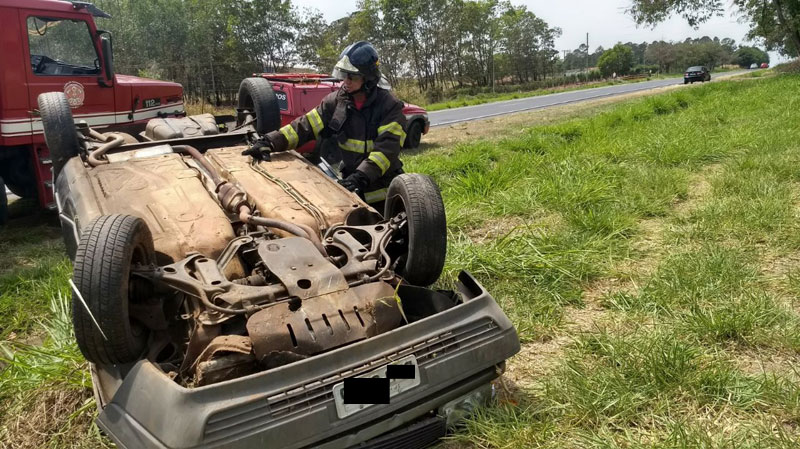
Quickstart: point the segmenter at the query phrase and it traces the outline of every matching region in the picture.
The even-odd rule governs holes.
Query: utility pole
[[[588,73],[589,59],[589,34],[587,31],[586,36],[586,68],[585,66],[586,73]]]

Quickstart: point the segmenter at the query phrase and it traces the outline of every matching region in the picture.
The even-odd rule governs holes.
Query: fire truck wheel
[[[147,326],[132,316],[131,305],[145,305],[149,295],[141,279],[131,276],[131,268],[138,264],[146,266],[155,262],[154,244],[150,230],[141,218],[128,215],[102,215],[91,222],[82,233],[74,262],[73,278],[80,295],[73,292],[72,311],[75,334],[79,348],[88,361],[101,364],[113,364],[133,362],[141,356],[145,349],[149,334]]]
[[[69,104],[64,92],[48,92],[40,95],[37,100],[42,122],[46,144],[49,150],[53,173],[53,182],[57,179],[58,175],[69,159],[78,155],[80,147],[78,136]]]
[[[447,236],[445,212],[442,198],[438,186],[430,177],[420,174],[401,174],[393,179],[387,191],[384,214],[384,218],[388,219],[402,212],[406,213],[407,223],[399,232],[387,248],[393,260],[399,257],[398,272],[410,285],[427,286],[434,283],[439,278],[444,266],[447,243]]]
[[[7,221],[8,211],[7,197],[5,185],[2,178],[0,178],[0,225],[4,225]]]
[[[281,115],[278,100],[269,81],[263,78],[247,78],[241,81],[238,93],[237,116],[237,126],[242,125],[247,115],[255,115],[256,122],[255,129],[258,134],[263,135],[280,128],[281,124]]]

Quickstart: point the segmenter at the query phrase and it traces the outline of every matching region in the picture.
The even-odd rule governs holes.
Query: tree
[[[736,61],[739,66],[744,68],[748,68],[753,64],[769,63],[769,55],[765,52],[755,47],[750,47],[742,46],[737,51],[735,55]]]
[[[630,48],[622,44],[617,44],[611,49],[604,52],[599,59],[598,63],[598,67],[603,75],[607,77],[615,73],[618,75],[624,75],[629,73],[632,66],[634,57],[633,52]]]
[[[800,0],[733,0],[732,2],[742,15],[750,21],[750,30],[747,37],[763,39],[769,50],[777,50],[784,54],[795,56],[800,55]],[[638,24],[655,25],[674,15],[681,15],[691,26],[695,27],[714,16],[721,15],[724,10],[724,0],[632,0],[632,5],[628,10]]]

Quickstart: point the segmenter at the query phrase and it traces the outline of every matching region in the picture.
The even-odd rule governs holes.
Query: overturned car
[[[452,290],[431,290],[443,269],[446,244],[444,208],[438,188],[430,178],[417,174],[401,174],[390,185],[384,210],[376,211],[337,183],[329,166],[320,168],[296,152],[273,154],[271,161],[258,161],[240,154],[261,133],[278,128],[281,116],[269,81],[255,77],[242,82],[235,123],[220,123],[209,115],[153,120],[140,135],[104,134],[83,123],[74,124],[64,93],[45,93],[37,100],[53,162],[56,198],[66,246],[73,263],[73,320],[79,348],[90,363],[99,412],[98,425],[122,448],[278,447],[282,448],[425,447],[440,437],[467,409],[491,396],[490,382],[501,373],[505,360],[520,350],[516,331],[492,298],[472,276],[462,271]]]

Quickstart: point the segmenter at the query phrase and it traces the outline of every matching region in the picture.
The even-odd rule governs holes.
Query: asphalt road
[[[598,98],[609,97],[677,84],[684,85],[682,77],[602,87],[510,100],[430,112],[428,114],[431,126],[441,126],[466,121],[476,120],[495,116],[565,104],[579,102]],[[749,70],[737,70],[739,71],[724,72],[718,75],[712,74],[712,80],[728,77],[747,72]]]

